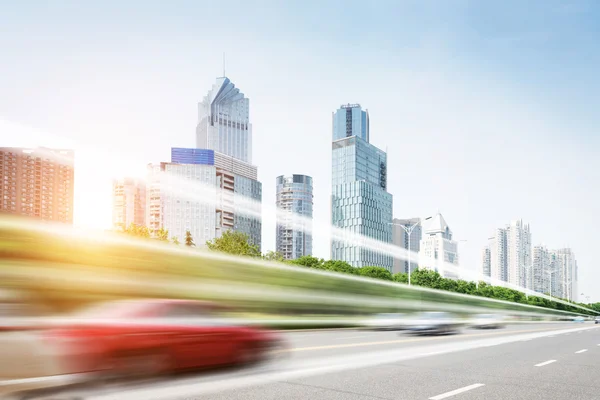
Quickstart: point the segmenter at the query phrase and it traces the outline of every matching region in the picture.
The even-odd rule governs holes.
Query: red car
[[[151,375],[186,369],[233,364],[245,364],[262,360],[283,344],[279,336],[273,332],[251,327],[232,324],[231,320],[220,318],[214,313],[215,306],[204,302],[185,300],[123,300],[103,303],[91,307],[46,331],[45,341],[58,351],[53,352],[61,357],[69,370],[78,372],[111,371],[120,375]]]

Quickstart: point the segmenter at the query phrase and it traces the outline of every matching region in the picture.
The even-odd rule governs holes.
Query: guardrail
[[[12,218],[2,217],[0,221],[0,286],[35,293],[43,302],[67,309],[87,301],[128,297],[153,297],[190,298],[214,301],[251,314],[256,313],[295,315],[361,315],[380,312],[435,310],[461,313],[496,312],[535,317],[556,316],[575,316],[580,314],[536,306],[443,291],[362,277],[315,270],[256,259],[232,256],[150,240],[136,239],[120,234],[110,233],[92,233],[71,228]]]

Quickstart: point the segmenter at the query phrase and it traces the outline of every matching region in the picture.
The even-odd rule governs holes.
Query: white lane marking
[[[583,350],[576,351],[575,354],[583,353],[589,350],[585,349],[581,349]]]
[[[534,365],[536,366],[534,367],[541,367],[555,362],[558,360],[549,360],[544,362]]]
[[[451,391],[432,397],[429,398],[429,400],[439,400],[443,399],[471,390],[484,386],[486,385],[484,384],[478,383],[461,388]]]

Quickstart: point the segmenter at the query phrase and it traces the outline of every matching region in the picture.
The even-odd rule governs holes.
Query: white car
[[[380,314],[376,314],[373,318],[369,319],[364,322],[364,327],[368,329],[379,330],[400,330],[404,329],[404,321],[405,317],[404,314],[398,313],[384,313]]]
[[[494,314],[478,314],[480,315],[475,315],[470,324],[472,328],[481,329],[487,329],[504,328],[504,321],[502,316]]]

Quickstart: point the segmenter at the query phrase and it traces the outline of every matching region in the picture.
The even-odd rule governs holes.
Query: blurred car
[[[581,316],[580,316],[573,318],[573,321],[577,323],[581,323],[585,322],[585,318]]]
[[[419,314],[407,324],[407,328],[411,333],[420,334],[446,334],[458,332],[464,323],[450,313],[444,312],[424,312]]]
[[[595,317],[594,322],[595,320],[595,324],[599,324],[600,322],[600,316],[596,316],[598,317]]]
[[[474,316],[470,323],[470,326],[476,329],[495,329],[504,327],[504,321],[502,316],[494,314],[479,314]]]
[[[196,301],[180,300],[152,300],[114,301],[97,304],[83,311],[67,317],[41,320],[38,324],[0,335],[0,351],[3,361],[0,366],[0,395],[9,390],[11,384],[19,381],[38,380],[43,377],[48,384],[66,377],[78,376],[111,377],[131,377],[156,375],[182,370],[236,364],[247,364],[262,361],[285,344],[278,335],[260,328],[236,325],[227,319],[219,318],[210,304]]]
[[[367,329],[378,330],[400,330],[404,329],[404,314],[398,313],[382,313],[376,315],[372,318],[365,321],[363,326]]]

